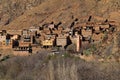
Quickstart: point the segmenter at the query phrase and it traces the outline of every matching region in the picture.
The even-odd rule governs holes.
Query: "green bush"
[[[10,56],[8,55],[6,56],[4,56],[0,61],[1,62],[6,60],[10,58]]]
[[[96,49],[95,45],[92,45],[91,47],[83,51],[83,54],[87,56],[88,56],[96,51]]]

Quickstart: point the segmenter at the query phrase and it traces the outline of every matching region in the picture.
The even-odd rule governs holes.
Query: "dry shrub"
[[[52,59],[47,62],[43,61],[48,57],[43,53],[39,54],[39,53],[37,54],[32,56],[26,57],[15,57],[1,63],[0,64],[0,79],[2,80],[6,79],[4,80],[119,80],[120,78],[119,73],[120,75],[120,71],[119,69],[120,65],[109,65],[105,67],[104,67],[97,63],[93,62],[86,62],[80,59],[77,59],[69,57],[65,58],[66,57],[57,57],[56,59]],[[104,64],[106,64],[105,62]],[[117,62],[116,64],[118,64]]]
[[[72,44],[68,46],[66,50],[70,52],[76,52],[76,44]]]

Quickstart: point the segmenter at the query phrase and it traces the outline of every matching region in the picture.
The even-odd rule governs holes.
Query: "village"
[[[97,22],[95,22],[91,21],[92,16],[89,16],[87,21],[82,23],[78,22],[78,19],[75,19],[68,28],[67,26],[66,28],[61,25],[63,23],[59,22],[58,24],[54,24],[54,22],[46,23],[41,26],[33,26],[28,29],[16,30],[1,30],[0,33],[0,48],[6,49],[7,48],[12,49],[14,55],[20,55],[25,56],[33,53],[34,49],[34,47],[37,48],[45,49],[49,49],[56,48],[56,47],[60,49],[58,50],[70,50],[66,48],[71,44],[75,44],[75,52],[80,52],[78,53],[82,54],[83,48],[85,44],[92,44],[97,43],[101,41],[105,38],[106,34],[110,36],[113,36],[111,35],[116,29],[116,25],[115,21],[110,21],[106,19],[105,21]]]

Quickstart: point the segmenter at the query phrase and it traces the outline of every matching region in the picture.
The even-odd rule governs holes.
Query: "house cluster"
[[[61,22],[56,25],[54,22],[48,23],[38,27],[34,26],[30,27],[29,29],[17,30],[4,30],[0,31],[0,47],[7,47],[11,48],[15,51],[29,51],[29,53],[32,53],[32,47],[36,46],[40,46],[42,48],[61,47],[59,48],[63,49],[67,49],[67,47],[71,44],[75,44],[76,46],[76,51],[79,52],[80,52],[81,49],[84,42],[94,43],[102,41],[106,33],[109,34],[113,33],[116,27],[115,22],[113,21],[108,21],[108,20],[101,22],[94,22],[88,21],[84,23],[80,23],[75,20],[71,25],[70,27],[66,27],[66,28],[61,25],[62,24]]]

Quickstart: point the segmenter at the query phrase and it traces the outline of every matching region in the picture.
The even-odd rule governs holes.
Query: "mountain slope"
[[[104,19],[109,18],[107,19],[117,20],[115,21],[119,20],[120,14],[119,16],[120,10],[120,1],[118,0],[46,0],[41,3],[41,4],[31,8],[32,9],[26,9],[23,14],[15,18],[8,24],[3,27],[5,29],[14,29],[12,28],[16,29],[27,28],[33,25],[37,25],[38,26],[42,24],[48,22],[52,22],[53,20],[56,24],[57,23],[61,21],[63,24],[63,26],[68,27],[75,18],[79,18],[81,23],[81,19],[80,18],[86,18],[90,15],[98,16],[103,18]],[[42,1],[40,0],[35,0],[38,1]],[[117,13],[117,17],[116,15]]]

